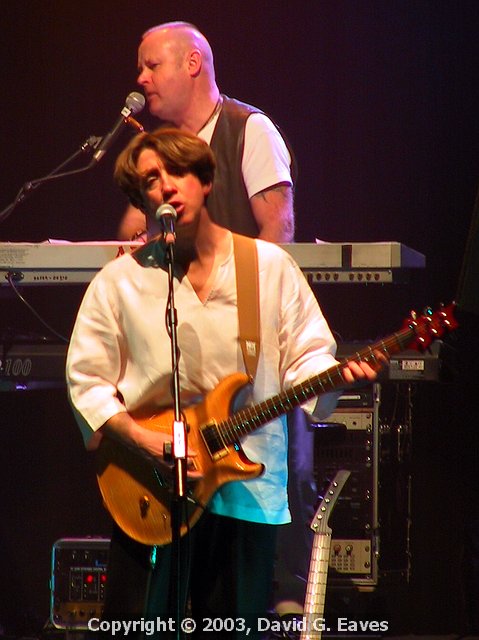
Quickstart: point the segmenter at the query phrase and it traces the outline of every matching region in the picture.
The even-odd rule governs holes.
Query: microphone
[[[121,111],[121,115],[109,133],[106,134],[102,139],[93,156],[93,161],[99,162],[118,136],[122,130],[124,125],[128,123],[127,121],[130,116],[138,113],[145,107],[145,99],[143,95],[137,92],[132,92],[126,97],[125,104]]]
[[[170,204],[165,203],[165,204],[160,205],[156,211],[155,216],[156,220],[160,222],[163,232],[164,240],[167,245],[174,244],[176,239],[175,224],[177,217],[177,213],[174,207]]]

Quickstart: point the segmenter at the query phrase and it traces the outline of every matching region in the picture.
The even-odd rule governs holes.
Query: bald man
[[[213,191],[208,200],[208,207],[216,222],[236,232],[274,242],[292,242],[294,235],[293,185],[291,166],[292,155],[278,129],[266,115],[258,109],[221,95],[216,82],[212,49],[206,39],[192,24],[181,22],[174,22],[152,27],[143,35],[138,52],[138,84],[143,88],[150,112],[161,121],[198,135],[212,147],[218,164]],[[128,239],[143,232],[145,228],[145,217],[137,210],[130,207],[120,226],[119,235],[120,239]]]

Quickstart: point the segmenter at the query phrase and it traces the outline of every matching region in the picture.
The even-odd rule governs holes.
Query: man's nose
[[[137,84],[141,86],[143,86],[147,81],[147,70],[145,69],[140,70],[137,77]]]

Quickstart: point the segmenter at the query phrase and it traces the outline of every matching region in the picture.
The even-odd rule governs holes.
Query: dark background
[[[455,296],[479,182],[478,124],[479,6],[476,1],[364,0],[253,2],[164,0],[160,2],[23,0],[2,6],[0,39],[2,90],[0,126],[1,154],[0,208],[9,205],[24,182],[43,176],[75,152],[90,135],[103,136],[115,122],[127,94],[136,88],[136,50],[141,33],[154,24],[177,18],[195,23],[209,39],[215,53],[218,83],[224,93],[261,107],[275,118],[289,137],[300,165],[296,198],[298,241],[399,241],[426,255],[427,267],[404,285],[326,285],[316,289],[324,310],[341,339],[369,339],[396,329],[410,309],[451,301]],[[0,621],[7,630],[36,626],[48,616],[49,553],[57,537],[108,533],[108,520],[101,510],[91,467],[61,390],[2,393],[0,416],[2,434],[0,554]],[[401,630],[420,632],[458,632],[466,626],[467,590],[463,578],[464,529],[477,509],[476,364],[477,347],[475,314],[467,314],[451,345],[457,357],[452,382],[418,385],[414,397],[412,578],[397,601],[394,588],[383,590]],[[47,238],[81,240],[113,238],[126,202],[111,180],[113,161],[122,144],[118,143],[93,171],[41,186],[0,225],[0,241],[41,241]],[[68,325],[62,291],[50,289],[43,294],[48,320]],[[1,311],[5,324],[12,301],[2,296]],[[145,111],[137,118],[148,128],[154,124]]]

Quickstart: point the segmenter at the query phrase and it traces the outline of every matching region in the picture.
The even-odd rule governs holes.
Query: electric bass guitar
[[[399,331],[358,352],[352,357],[254,406],[250,406],[230,415],[233,398],[249,383],[248,375],[236,372],[222,380],[215,389],[208,393],[202,403],[184,409],[190,447],[198,453],[191,460],[202,475],[201,479],[189,485],[187,508],[181,527],[181,536],[196,523],[214,493],[226,482],[257,478],[263,471],[263,465],[248,460],[241,447],[241,438],[316,396],[346,386],[343,370],[352,361],[366,361],[373,367],[379,368],[375,352],[380,351],[387,357],[408,348],[425,349],[431,342],[458,326],[454,316],[454,304],[434,312],[428,311],[422,316],[411,315]],[[170,479],[161,474],[157,468],[110,438],[103,438],[97,452],[97,477],[104,504],[119,527],[131,538],[147,545],[163,545],[172,541],[171,506],[173,494]],[[172,409],[149,417],[133,416],[144,429],[171,434],[174,417]]]
[[[336,474],[334,479],[328,487],[311,523],[311,528],[315,534],[313,540],[303,614],[303,624],[299,640],[321,640],[324,623],[324,610],[332,531],[328,524],[329,518],[338,499],[340,493],[350,475],[350,471],[340,470]]]

